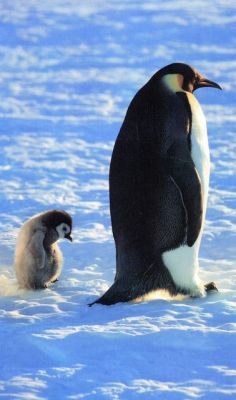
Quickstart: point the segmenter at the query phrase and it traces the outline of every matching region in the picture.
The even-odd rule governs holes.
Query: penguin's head
[[[44,225],[45,225],[47,229],[52,229],[57,232],[58,239],[63,239],[65,238],[71,241],[73,240],[71,236],[72,226],[72,219],[70,215],[66,212],[62,210],[51,210],[53,211],[48,211],[43,214],[42,215],[42,221]]]
[[[73,240],[71,236],[71,228],[68,224],[64,223],[60,223],[57,227],[56,225],[56,230],[58,234],[58,238],[60,239],[64,239],[65,238],[71,241]]]
[[[191,93],[195,90],[202,87],[211,87],[215,88],[222,89],[218,84],[214,82],[209,80],[203,76],[195,69],[189,65],[181,63],[174,63],[169,65],[168,65],[163,68],[156,73],[156,78],[160,79],[171,89],[175,91],[181,90],[187,91]]]

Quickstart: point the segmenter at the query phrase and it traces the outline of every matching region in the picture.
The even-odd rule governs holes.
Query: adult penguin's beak
[[[199,89],[197,88],[207,87],[211,87],[216,88],[222,90],[221,86],[218,84],[212,81],[207,79],[204,77],[200,77],[200,78],[194,85],[194,90]]]

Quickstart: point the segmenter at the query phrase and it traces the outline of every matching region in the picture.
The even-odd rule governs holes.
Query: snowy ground
[[[197,399],[236,399],[236,275],[235,252],[236,221],[235,166],[236,79],[235,38],[236,6],[234,1],[169,0],[165,1],[45,0],[0,0],[0,144],[1,160],[0,173],[1,195],[0,222],[0,321],[0,399],[123,399],[139,399],[184,400]],[[190,63],[209,78],[220,83],[225,90],[201,89],[196,94],[204,109],[208,123],[212,165],[211,184],[206,226],[201,249],[201,277],[206,281],[215,280],[221,292],[204,299],[161,299],[139,304],[118,304],[111,307],[95,306],[89,309],[86,305],[106,290],[113,280],[115,267],[114,246],[111,232],[108,199],[108,169],[113,144],[132,96],[157,69],[175,60]],[[42,292],[26,292],[17,290],[13,269],[14,246],[17,232],[23,221],[34,214],[54,207],[67,209],[74,217],[74,243],[61,243],[65,261],[60,283]]]

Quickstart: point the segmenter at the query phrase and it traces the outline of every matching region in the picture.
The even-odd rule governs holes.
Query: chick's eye
[[[67,228],[65,227],[63,227],[63,231],[66,232],[67,230]]]

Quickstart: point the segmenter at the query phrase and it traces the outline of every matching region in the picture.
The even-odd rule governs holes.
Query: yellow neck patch
[[[162,77],[162,81],[167,88],[173,92],[182,91],[184,92],[183,87],[182,89],[184,79],[183,75],[179,74],[167,74]]]

